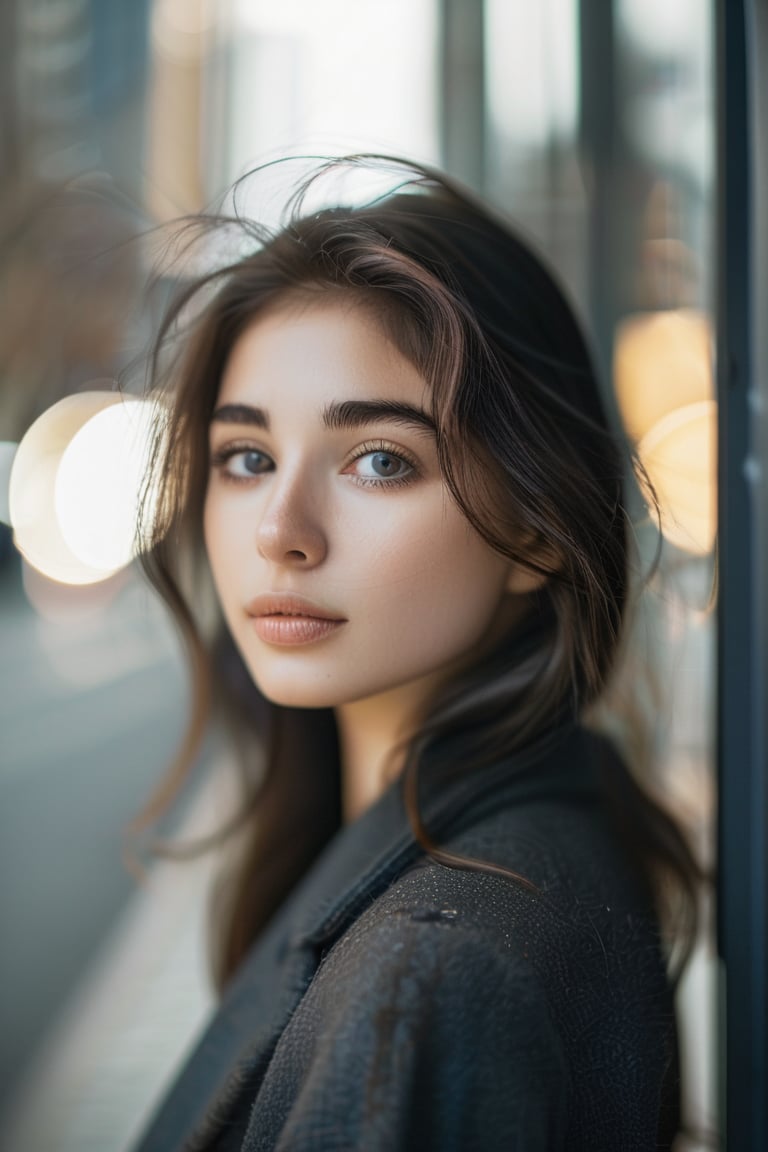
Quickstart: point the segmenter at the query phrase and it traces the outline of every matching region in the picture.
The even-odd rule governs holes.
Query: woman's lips
[[[254,629],[261,640],[278,645],[300,645],[314,642],[325,637],[342,626],[345,621],[337,621],[307,617],[275,616],[263,616],[254,618]]]
[[[247,605],[246,611],[253,621],[254,629],[259,638],[268,643],[282,646],[301,645],[315,642],[328,636],[346,622],[345,618],[322,606],[299,596],[266,594],[256,598]]]

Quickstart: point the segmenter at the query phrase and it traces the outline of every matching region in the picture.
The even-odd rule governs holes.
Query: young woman
[[[509,227],[434,171],[402,168],[399,190],[365,207],[301,212],[272,236],[243,224],[252,251],[186,289],[167,320],[160,342],[182,349],[165,373],[172,383],[149,570],[182,624],[194,663],[197,700],[188,753],[215,698],[240,736],[256,733],[263,755],[242,739],[246,796],[237,824],[238,860],[218,892],[216,939],[222,1005],[144,1137],[141,1152],[178,1149],[307,1150],[667,1149],[679,1124],[675,1025],[667,956],[691,935],[696,867],[675,824],[643,792],[593,720],[616,672],[632,597],[624,453],[610,430],[595,373],[580,327],[550,273]],[[198,623],[209,569],[220,609],[214,626]]]

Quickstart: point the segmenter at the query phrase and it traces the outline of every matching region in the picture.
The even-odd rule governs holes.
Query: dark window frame
[[[768,47],[768,6],[760,0],[719,0],[717,7],[718,201],[717,228],[720,580],[718,620],[718,945],[723,964],[721,1015],[721,1103],[726,1146],[739,1152],[759,1152],[768,1147],[768,1034],[766,1004],[768,969],[768,514],[767,366],[768,362],[766,266],[767,195],[765,134],[768,129],[766,54]]]

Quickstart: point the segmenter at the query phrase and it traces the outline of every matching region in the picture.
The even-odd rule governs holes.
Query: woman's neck
[[[339,706],[336,710],[341,762],[343,821],[349,823],[375,802],[402,770],[408,739],[413,731],[406,718],[412,716],[413,710],[404,706],[406,702],[398,692]]]
[[[337,706],[335,710],[339,741],[341,768],[343,818],[345,824],[356,818],[377,799],[403,768],[408,745],[443,685],[451,680],[465,663],[475,660],[489,647],[498,642],[498,633],[489,628],[488,636],[469,653],[441,669],[371,697]],[[511,618],[516,620],[522,609],[515,602],[512,616],[508,605],[502,626],[509,627]],[[509,597],[509,601],[521,599]]]

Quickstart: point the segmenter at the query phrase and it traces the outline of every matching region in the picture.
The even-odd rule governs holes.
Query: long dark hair
[[[448,864],[461,863],[433,844],[420,816],[414,779],[427,751],[439,742],[444,759],[451,760],[451,738],[461,735],[462,771],[473,771],[518,749],[564,719],[584,720],[604,697],[623,645],[630,602],[630,527],[624,494],[630,454],[610,428],[589,348],[565,296],[543,262],[514,231],[470,195],[431,169],[389,162],[400,178],[397,190],[365,206],[307,211],[298,196],[284,225],[272,231],[233,217],[203,222],[204,230],[237,228],[250,250],[183,287],[164,318],[153,360],[152,383],[165,395],[167,417],[152,476],[158,489],[145,567],[180,625],[193,664],[193,717],[177,763],[143,815],[153,817],[165,806],[193,757],[212,707],[223,712],[240,740],[245,794],[235,823],[241,835],[238,862],[219,889],[218,979],[225,983],[268,919],[341,823],[340,767],[333,713],[275,707],[259,696],[220,617],[201,627],[198,608],[207,582],[201,517],[208,475],[208,429],[224,367],[234,343],[265,307],[283,297],[316,292],[351,295],[370,309],[429,384],[439,459],[447,488],[467,519],[494,549],[545,576],[524,625],[525,643],[505,641],[441,690],[406,755],[404,777],[410,821],[425,850]],[[662,913],[674,904],[675,932],[690,947],[695,920],[696,868],[683,837],[671,817],[628,775],[605,783]],[[263,755],[256,756],[249,735],[256,733]],[[378,161],[353,157],[347,167]]]

